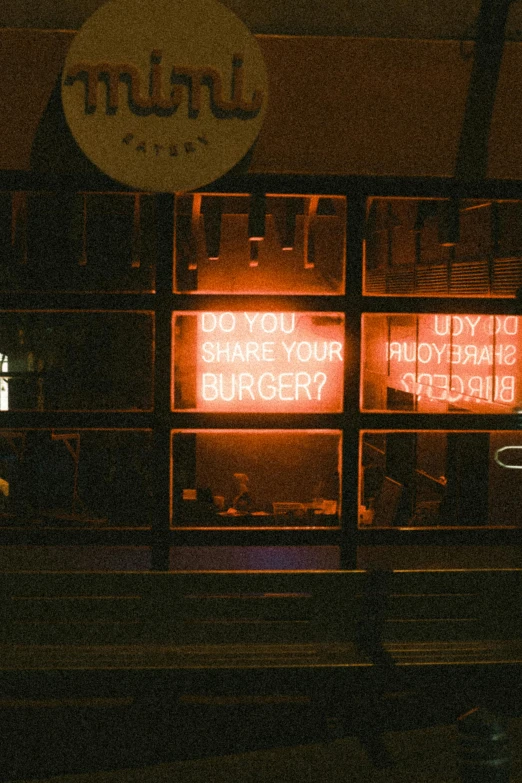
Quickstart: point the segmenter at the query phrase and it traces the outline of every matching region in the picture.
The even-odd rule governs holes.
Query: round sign
[[[257,41],[241,21],[228,9],[215,0],[111,0],[90,17],[74,38],[66,59],[62,77],[62,98],[66,119],[77,142],[87,157],[109,176],[136,189],[155,192],[192,190],[211,182],[230,170],[248,151],[258,135],[267,106],[267,73]]]

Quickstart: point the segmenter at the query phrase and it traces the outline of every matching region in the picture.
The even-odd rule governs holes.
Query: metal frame
[[[522,182],[485,180],[469,183],[446,179],[272,175],[227,176],[206,191],[248,193],[254,190],[272,193],[342,195],[347,196],[347,279],[345,296],[233,295],[173,294],[173,235],[174,195],[157,194],[158,263],[155,294],[86,294],[16,293],[0,294],[0,308],[130,309],[155,311],[156,327],[154,354],[154,409],[152,413],[116,413],[0,412],[1,428],[40,427],[125,427],[153,429],[155,516],[152,530],[34,530],[26,528],[2,529],[0,544],[151,546],[153,569],[168,570],[170,547],[184,545],[339,545],[343,569],[356,566],[357,545],[385,545],[511,544],[519,541],[518,529],[489,529],[357,530],[359,431],[363,429],[515,430],[521,426],[517,415],[431,414],[360,413],[359,409],[361,312],[422,312],[426,310],[448,314],[460,312],[463,306],[470,312],[500,314],[522,314],[522,305],[515,299],[401,297],[397,299],[362,295],[362,247],[367,199],[371,196],[485,198],[522,199]],[[174,413],[170,411],[171,322],[172,310],[241,309],[247,300],[248,307],[344,311],[346,320],[347,361],[345,367],[344,414],[226,414]],[[341,530],[171,530],[169,524],[170,472],[170,429],[252,428],[279,429],[343,429],[343,514]],[[40,173],[0,171],[0,190],[120,191],[125,189],[101,176],[91,181]]]

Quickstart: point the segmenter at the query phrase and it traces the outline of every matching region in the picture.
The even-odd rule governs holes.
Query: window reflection
[[[520,316],[467,314],[453,316],[436,314],[409,315],[365,314],[363,318],[363,409],[392,411],[504,413],[517,412],[522,403],[522,380],[519,362],[522,355],[522,321]]]
[[[0,315],[0,405],[2,410],[44,411],[59,410],[148,410],[152,404],[152,375],[153,319],[150,313],[120,312],[77,312],[3,311]]]
[[[518,468],[522,468],[522,433],[516,432],[374,431],[367,431],[361,434],[359,485],[359,523],[361,527],[522,526],[522,480]]]
[[[375,296],[461,296],[514,297],[522,282],[522,201],[454,199],[374,198],[368,202],[366,226],[364,280],[364,294]]]

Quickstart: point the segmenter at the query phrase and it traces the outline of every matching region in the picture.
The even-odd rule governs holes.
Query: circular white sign
[[[162,192],[176,192],[196,189],[211,182],[227,172],[247,153],[259,133],[267,105],[267,77],[265,65],[256,39],[234,14],[215,0],[111,0],[90,17],[74,38],[66,59],[62,77],[62,101],[67,122],[80,148],[105,174],[138,190]]]

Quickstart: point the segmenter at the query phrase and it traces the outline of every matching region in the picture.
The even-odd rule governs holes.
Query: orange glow
[[[250,429],[233,430],[221,429],[184,429],[172,431],[171,450],[171,522],[174,527],[205,529],[251,529],[255,528],[292,529],[331,529],[339,525],[341,510],[342,430]],[[235,499],[241,487],[238,481],[248,486],[249,508],[236,508]]]
[[[522,524],[522,486],[519,472],[522,467],[522,432],[514,430],[452,430],[440,429],[410,430],[393,429],[360,431],[359,491],[359,522],[361,526],[405,528],[425,527],[468,529],[472,527],[519,528]],[[456,461],[460,467],[455,470]]]
[[[198,316],[197,381],[197,410],[216,411],[341,411],[343,371],[343,317],[339,314],[320,314],[281,312],[256,313],[252,312],[202,312]]]
[[[521,330],[520,318],[516,316],[468,315],[421,315],[415,316],[365,316],[365,408],[375,392],[374,388],[386,378],[386,388],[413,395],[417,410],[438,412],[452,407],[480,412],[510,412],[521,404],[522,389],[518,362],[521,346],[520,340]]]
[[[199,411],[270,412],[337,412],[342,410],[344,352],[344,315],[339,313],[253,312],[220,312],[176,313],[173,320],[174,334],[174,409],[194,409]]]
[[[251,196],[247,194],[204,193],[200,198],[199,221],[195,223],[193,217],[193,201],[198,195],[183,194],[176,197],[175,291],[204,294],[251,294],[342,295],[345,289],[346,198],[338,196],[266,194],[264,232],[249,226]],[[217,230],[219,234],[219,253],[215,252],[213,237]]]

